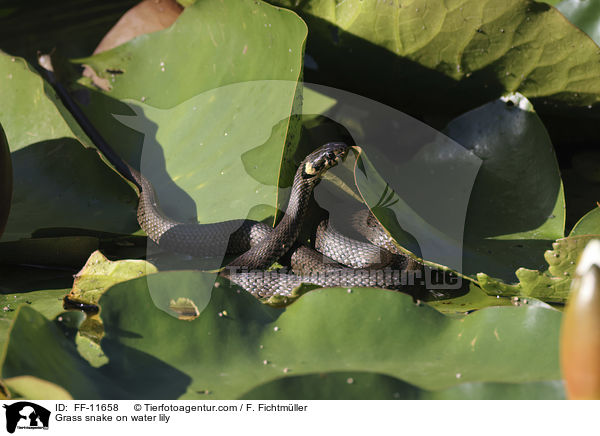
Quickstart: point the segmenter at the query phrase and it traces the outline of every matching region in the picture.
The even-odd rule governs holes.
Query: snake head
[[[319,178],[324,172],[342,162],[346,157],[350,148],[349,146],[344,143],[338,142],[331,142],[322,146],[307,156],[301,165],[303,178]]]

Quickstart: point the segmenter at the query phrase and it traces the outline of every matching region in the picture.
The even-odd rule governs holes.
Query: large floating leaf
[[[600,21],[600,4],[592,0],[565,0],[558,3],[556,7],[570,22],[574,24],[589,35],[597,44],[600,44],[600,29],[598,25]]]
[[[1,238],[8,216],[12,195],[12,165],[8,146],[4,132],[0,124],[0,204],[0,236]]]
[[[389,399],[405,400],[410,399],[513,399],[564,399],[564,387],[561,381],[522,383],[515,384],[509,383],[470,383],[460,384],[455,387],[437,391],[428,391],[391,377],[368,373],[325,373],[314,375],[288,377],[260,386],[245,394],[242,398],[249,399],[309,400],[317,398],[322,399]]]
[[[587,109],[600,99],[600,50],[586,35],[567,21],[557,10],[546,4],[527,0],[492,1],[464,0],[449,3],[432,0],[401,1],[351,0],[340,2],[335,0],[313,1],[278,0],[274,2],[297,10],[306,21],[310,31],[306,80],[338,87],[371,97],[414,115],[439,123],[508,92],[519,92],[536,102],[546,114],[557,113],[575,118],[597,117],[597,111]],[[569,137],[579,133],[568,132]],[[576,112],[571,106],[581,108]]]
[[[485,272],[508,282],[514,281],[514,271],[520,267],[539,269],[544,267],[543,252],[554,240],[564,236],[565,202],[562,184],[554,150],[544,126],[527,100],[518,94],[511,97],[494,102],[472,111],[452,121],[445,130],[448,135],[480,157],[483,162],[472,190],[465,226],[465,271],[469,274]]]
[[[245,0],[229,3],[210,0],[197,3],[187,8],[169,29],[151,34],[142,35],[116,48],[79,61],[92,67],[102,77],[109,78],[112,89],[108,94],[113,98],[141,101],[142,96],[149,105],[160,108],[173,107],[203,92],[230,84],[251,80],[297,80],[301,72],[302,49],[307,32],[306,25],[293,13],[287,10],[274,7],[266,3]],[[150,84],[163,83],[162,87],[150,86]]]
[[[594,235],[598,235],[598,238],[600,238],[600,206],[590,211],[579,220],[571,231],[570,236]]]
[[[148,262],[141,260],[132,260],[110,261],[97,250],[90,257],[83,268],[74,277],[73,288],[68,297],[89,304],[97,304],[98,300],[104,291],[114,284],[149,274],[157,272],[156,268]]]
[[[244,1],[225,5],[216,1],[207,1],[189,8],[172,28],[150,35],[143,35],[124,45],[85,61],[105,76],[106,70],[123,72],[112,82],[114,89],[105,96],[94,95],[90,106],[86,109],[110,142],[135,166],[141,155],[147,159],[151,179],[168,195],[163,195],[166,210],[175,209],[174,217],[196,218],[196,206],[188,194],[175,184],[173,179],[183,179],[184,189],[198,189],[210,179],[214,182],[205,189],[200,205],[209,197],[223,199],[213,191],[216,186],[230,193],[233,187],[246,189],[240,196],[250,206],[235,209],[244,218],[252,206],[264,204],[266,196],[271,207],[254,214],[260,219],[273,215],[276,197],[282,151],[287,139],[293,146],[295,134],[289,118],[296,94],[296,82],[300,74],[306,26],[295,14],[258,2]],[[51,91],[46,99],[41,80],[20,61],[4,56],[0,67],[15,85],[1,90],[10,112],[0,113],[0,118],[6,128],[15,164],[15,208],[9,220],[6,238],[25,237],[38,227],[81,227],[97,230],[127,233],[136,228],[134,218],[135,194],[94,156],[93,152],[84,150],[75,138],[88,143],[60,103],[56,102]],[[241,183],[239,176],[244,169],[239,154],[260,147],[267,148],[270,159],[253,168],[256,173],[269,174],[269,188],[247,176],[252,183]],[[229,88],[229,93],[214,89],[225,85],[259,79],[268,80],[287,80],[285,88],[270,89],[267,83]],[[146,117],[143,110],[116,101],[128,97],[170,110],[162,111],[146,107],[145,111],[160,115]],[[110,114],[137,115],[132,122],[145,137],[121,124]],[[179,161],[168,160],[166,170],[161,145],[169,158],[178,151]],[[62,193],[59,201],[47,205],[53,196],[43,190]],[[212,174],[200,174],[199,162],[205,162]],[[45,210],[43,224],[34,212],[41,208]],[[218,167],[211,157],[222,156],[223,164]],[[76,176],[72,173],[77,170],[79,183],[66,185]],[[41,107],[32,108],[27,95]],[[262,107],[265,116],[256,113],[256,106]],[[247,134],[250,126],[256,130],[255,136]],[[183,145],[184,149],[172,149],[174,143]],[[229,63],[222,63],[223,56],[233,60]],[[33,112],[42,122],[30,118]],[[231,151],[242,143],[245,148]],[[46,158],[49,153],[56,161]]]
[[[484,292],[479,286],[474,283],[469,283],[468,293],[461,295],[449,298],[435,299],[426,303],[442,313],[452,315],[462,315],[487,307],[516,305],[523,302],[517,302],[513,300]],[[541,302],[531,300],[524,303],[539,304]]]
[[[4,345],[8,337],[10,325],[14,318],[17,310],[19,306],[25,304],[31,307],[51,320],[63,311],[62,301],[64,296],[68,291],[68,289],[50,289],[48,290],[37,290],[23,293],[13,294],[0,294],[0,347]]]
[[[285,310],[265,307],[248,294],[239,294],[223,286],[214,290],[209,304],[194,321],[181,321],[157,309],[149,295],[146,277],[115,285],[99,299],[107,335],[100,344],[110,362],[95,370],[78,354],[72,339],[64,335],[59,327],[28,307],[21,307],[13,326],[2,366],[2,377],[11,377],[28,374],[62,386],[76,398],[207,398],[237,398],[260,384],[287,376],[336,371],[369,371],[396,377],[428,390],[445,389],[462,383],[489,381],[517,383],[559,379],[557,340],[561,314],[555,310],[539,307],[488,308],[459,319],[447,317],[428,307],[415,305],[410,297],[395,292],[365,289],[327,289],[310,292]],[[202,272],[171,272],[151,275],[153,287],[168,295],[175,289],[186,293],[186,287],[201,279]],[[33,345],[40,352],[33,354],[29,351]],[[21,345],[28,340],[27,350]]]
[[[120,122],[146,134],[141,153],[141,169],[154,185],[164,211],[170,216],[183,221],[216,222],[245,217],[258,220],[273,216],[277,198],[279,171],[286,138],[291,105],[297,85],[295,81],[256,81],[225,86],[205,92],[169,109],[158,109],[139,103],[129,105],[136,113],[134,117],[118,116]]]
[[[595,159],[587,153],[581,153],[575,155],[571,161],[574,168],[569,168],[561,169],[561,174],[565,188],[565,195],[567,199],[567,213],[566,228],[572,231],[582,218],[585,215],[593,209],[597,207],[600,198],[600,154],[596,153]],[[594,172],[599,172],[597,176]]]
[[[597,235],[586,235],[582,236],[575,236],[559,239],[552,244],[552,250],[544,251],[544,257],[549,267],[538,270],[519,268],[515,273],[519,281],[515,284],[507,284],[490,277],[484,273],[479,273],[476,278],[483,290],[492,295],[534,297],[549,302],[565,303],[568,298],[571,286],[571,281],[574,276],[577,261],[588,242],[592,239],[598,239]]]
[[[519,280],[518,268],[529,268],[537,275],[548,268],[544,258],[544,251],[551,248],[554,241],[563,237],[565,213],[563,189],[554,152],[545,129],[527,99],[517,93],[469,112],[451,122],[445,132],[456,141],[389,107],[337,90],[311,85],[315,88],[304,103],[309,108],[316,95],[334,97],[334,103],[324,107],[324,114],[348,127],[349,132],[365,151],[354,171],[358,190],[380,221],[402,247],[433,265],[457,271],[477,281],[479,276],[491,295],[522,295],[545,298],[549,301],[564,301],[565,293],[554,288],[525,292],[497,292],[489,284],[513,283]],[[436,307],[445,312],[464,311],[494,305],[494,301],[475,292],[455,302],[454,299],[435,303]],[[319,202],[329,206],[330,219],[337,211],[339,201],[330,196]],[[342,219],[347,220],[348,213],[341,211]],[[500,299],[496,304],[511,304]],[[345,184],[355,184],[347,179]]]
[[[290,174],[279,173],[285,146],[294,147],[299,126],[290,115],[297,106],[297,81],[301,74],[303,48],[307,30],[305,25],[294,13],[260,2],[246,1],[234,2],[202,1],[186,9],[172,27],[164,31],[138,37],[123,45],[81,61],[90,66],[102,77],[109,79],[111,90],[101,95],[94,93],[86,110],[105,136],[131,164],[140,166],[156,187],[163,208],[168,215],[184,221],[218,222],[226,219],[250,217],[259,220],[274,216],[274,209],[277,205],[277,187],[290,179]]]
[[[66,269],[39,268],[28,266],[0,265],[0,347],[4,345],[8,337],[9,327],[17,312],[18,307],[24,304],[34,309],[49,319],[53,319],[63,312],[63,298],[68,292],[73,280],[73,272]]]
[[[543,255],[553,242],[564,235],[564,194],[554,151],[543,125],[526,99],[517,94],[473,110],[452,121],[444,131],[462,147],[437,138],[421,147],[409,160],[400,164],[391,163],[376,155],[373,164],[368,153],[356,169],[356,181],[362,196],[390,233],[405,248],[435,264],[451,268],[473,279],[482,272],[508,283],[516,282],[515,271],[521,267],[538,270],[547,269]],[[383,210],[376,206],[387,193],[389,197]],[[468,178],[469,171],[478,174],[474,181]],[[407,180],[419,180],[415,185],[408,185]],[[452,204],[442,205],[447,198]],[[406,188],[418,185],[418,189]]]
[[[102,163],[93,150],[84,148],[89,142],[74,121],[35,72],[23,60],[0,54],[0,72],[6,79],[0,89],[0,96],[4,103],[0,109],[0,120],[8,138],[13,166],[14,188],[12,205],[3,240],[11,240],[29,236],[37,229],[51,227],[75,227],[106,231],[129,233],[137,229],[134,207],[136,203],[135,193],[113,172]]]
[[[49,399],[54,400],[69,400],[73,398],[62,388],[46,381],[29,376],[22,376],[3,380],[4,384],[10,389],[13,399],[16,395],[17,398],[34,398],[38,400],[45,400]]]
[[[483,400],[514,399],[536,399],[540,400],[559,399],[564,399],[565,396],[563,382],[559,380],[554,381],[538,382],[516,384],[504,383],[466,383],[442,391],[426,392],[420,396],[424,399],[478,399]]]

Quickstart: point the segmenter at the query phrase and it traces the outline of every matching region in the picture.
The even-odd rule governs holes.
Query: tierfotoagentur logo
[[[8,405],[4,405],[6,418],[6,428],[9,433],[14,433],[16,429],[25,429],[29,430],[42,429],[46,430],[48,429],[51,412],[45,408],[34,403],[25,401],[21,401]]]

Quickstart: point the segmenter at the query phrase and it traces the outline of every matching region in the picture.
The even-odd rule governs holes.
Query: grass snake
[[[305,245],[295,244],[314,188],[325,172],[345,159],[351,147],[341,142],[331,142],[320,147],[305,158],[297,169],[285,215],[274,228],[263,223],[249,220],[234,220],[207,224],[178,222],[165,214],[160,208],[154,188],[147,178],[121,158],[108,144],[55,76],[48,58],[44,55],[39,58],[47,78],[64,104],[94,144],[121,175],[135,186],[139,196],[137,218],[140,226],[151,240],[162,250],[202,257],[237,255],[220,273],[257,297],[287,296],[303,282],[330,287],[337,286],[348,287],[359,286],[406,290],[410,288],[406,272],[421,272],[421,265],[398,250],[390,237],[367,208],[354,217],[355,228],[371,242],[362,242],[344,236],[324,221],[317,228],[315,246],[319,251]],[[269,267],[287,253],[290,259],[291,271],[279,270],[267,271]]]

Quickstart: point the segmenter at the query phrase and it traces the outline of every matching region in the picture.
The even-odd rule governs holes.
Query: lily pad
[[[299,2],[292,0],[279,0],[273,2],[296,10],[307,22],[311,35],[306,49],[312,60],[307,65],[306,80],[349,90],[388,104],[416,116],[424,117],[441,126],[445,120],[496,98],[507,92],[518,92],[537,102],[546,114],[554,112],[569,115],[574,106],[582,109],[577,116],[594,118],[596,111],[586,109],[600,98],[600,52],[595,43],[563,17],[559,11],[547,4],[526,0],[512,0],[501,2],[469,0],[450,5],[433,0],[405,2],[366,0]],[[391,93],[389,86],[392,82],[394,87]]]
[[[148,274],[144,260],[111,262],[96,253],[77,280],[71,295],[101,307],[102,330],[86,329],[81,312],[59,313],[65,276],[34,274],[28,282],[0,268],[2,292],[11,292],[0,338],[9,336],[0,364],[7,387],[16,395],[62,398],[283,398],[296,395],[308,398],[548,398],[564,396],[557,361],[557,340],[561,314],[531,296],[558,302],[566,298],[573,263],[596,222],[595,213],[583,219],[569,238],[564,238],[564,197],[551,142],[526,99],[516,95],[494,102],[455,120],[446,131],[465,145],[436,134],[429,148],[411,148],[413,135],[400,135],[406,147],[379,154],[360,140],[367,156],[362,162],[362,187],[370,205],[404,248],[434,264],[469,276],[470,292],[460,297],[418,306],[406,295],[377,289],[333,289],[311,290],[281,310],[267,306],[210,273],[185,271]],[[83,79],[73,90],[85,110],[123,157],[150,177],[168,214],[183,221],[206,222],[248,217],[272,223],[286,199],[299,132],[300,79],[306,26],[294,13],[254,1],[227,2],[208,0],[190,6],[175,25],[162,32],[144,36],[104,54],[83,60],[113,87],[107,92],[96,91]],[[593,115],[600,90],[598,48],[548,6],[525,0],[511,0],[499,6],[488,1],[466,0],[459,5],[423,0],[413,2],[329,1],[296,3],[311,26],[307,76],[380,99],[440,126],[455,114],[519,88],[548,112]],[[92,247],[105,249],[107,233],[130,234],[139,229],[135,219],[136,198],[131,189],[99,160],[89,142],[46,84],[23,61],[0,56],[0,73],[17,85],[0,91],[6,105],[0,111],[18,167],[18,202],[1,249],[23,248],[24,254],[39,256],[55,241],[77,242],[81,257],[60,256],[59,262],[82,263]],[[407,155],[435,170],[446,165],[447,184],[436,190],[429,174],[406,165],[389,170],[391,163]],[[343,105],[325,97],[305,106],[315,114],[330,115]],[[374,125],[364,112],[351,135]],[[393,171],[404,171],[409,183],[393,187]],[[414,217],[412,229],[396,217]],[[440,252],[422,243],[435,238]],[[134,257],[117,246],[118,258]]]
[[[579,220],[571,231],[570,236],[594,235],[598,235],[598,238],[600,238],[600,206],[590,211]]]
[[[572,23],[589,35],[596,43],[600,45],[600,31],[598,24],[600,21],[600,5],[592,0],[564,0],[557,3],[556,8]]]
[[[115,116],[117,121],[137,131],[146,133],[142,146],[140,166],[142,172],[153,183],[162,208],[167,215],[183,222],[198,221],[204,223],[243,218],[262,220],[274,217],[278,191],[280,166],[288,132],[291,106],[297,86],[296,81],[254,81],[224,86],[200,94],[172,108],[158,109],[142,103],[127,102],[135,116]]]
[[[0,181],[0,235],[1,238],[8,217],[12,195],[12,165],[7,140],[1,125],[0,126],[0,173],[2,178]]]
[[[325,373],[312,375],[283,378],[256,388],[244,395],[242,399],[295,400],[310,400],[315,398],[332,400],[347,399],[357,399],[361,400],[370,399],[403,400],[430,399],[496,399],[565,399],[564,387],[561,381],[522,383],[515,384],[507,383],[467,383],[443,390],[437,391],[427,391],[392,377],[368,373]]]
[[[295,147],[299,125],[290,114],[298,111],[299,99],[298,79],[301,73],[303,48],[307,30],[305,24],[293,13],[261,2],[245,1],[224,4],[218,1],[204,1],[188,7],[171,27],[163,31],[140,36],[116,48],[79,61],[94,69],[99,76],[109,81],[112,90],[102,93],[86,90],[81,94],[90,101],[85,110],[98,128],[124,159],[141,170],[153,182],[165,214],[184,222],[218,222],[229,219],[246,218],[274,221],[278,205],[286,200],[278,197],[278,187],[290,182],[291,174],[286,173],[288,155]]]
[[[161,151],[154,137],[157,127],[147,117],[136,117],[147,127],[142,130],[148,141],[113,118],[110,114],[141,115],[117,100],[131,97],[165,109],[162,129],[176,140],[188,139],[182,144],[196,146],[181,153],[183,164],[175,179],[188,176],[195,162],[215,163],[205,157],[212,152],[201,148],[202,139],[189,141],[200,132],[209,140],[221,137],[212,150],[224,157],[226,165],[210,167],[217,176],[214,187],[246,187],[251,206],[262,205],[263,191],[258,197],[246,183],[240,183],[237,172],[228,171],[230,184],[219,173],[232,167],[232,163],[239,165],[240,153],[225,153],[227,147],[219,148],[223,141],[233,144],[250,138],[235,133],[245,131],[235,119],[241,110],[248,116],[255,108],[258,89],[254,85],[236,87],[246,94],[255,92],[250,101],[239,94],[219,94],[217,105],[230,107],[226,113],[215,111],[194,114],[192,97],[215,98],[209,91],[226,85],[253,80],[283,80],[288,84],[282,94],[281,87],[270,94],[285,111],[274,110],[274,100],[268,98],[262,102],[265,113],[280,117],[260,124],[255,116],[249,125],[254,126],[260,136],[247,141],[247,150],[269,142],[271,160],[263,164],[278,169],[286,139],[293,147],[295,127],[288,121],[297,91],[295,84],[300,74],[303,45],[306,37],[306,26],[295,14],[260,2],[243,1],[225,5],[215,0],[189,7],[172,28],[149,35],[143,35],[124,45],[85,60],[102,75],[111,75],[105,70],[122,72],[114,82],[112,91],[105,96],[94,94],[87,112],[112,144],[128,143],[120,153],[136,166],[138,160],[131,156],[137,146],[143,147],[152,174],[155,165],[159,166],[152,179],[166,179],[169,183],[156,183],[164,189],[173,191],[175,185],[164,168]],[[23,95],[45,93],[41,80],[20,61],[4,56],[1,67],[15,84],[3,90],[4,101],[11,102],[11,111],[0,115],[8,135],[15,162],[15,180],[20,189],[15,192],[15,209],[10,219],[5,240],[26,236],[42,226],[55,227],[77,227],[117,233],[129,233],[135,228],[134,211],[136,201],[134,193],[94,156],[80,147],[75,138],[89,146],[89,142],[50,90],[48,98],[38,98],[40,108],[25,107]],[[176,196],[167,196],[188,219],[196,213],[195,203],[179,188],[175,187]],[[277,203],[278,171],[269,171],[272,186],[269,191],[271,210],[261,212],[262,218],[273,215],[273,208]],[[78,184],[56,188],[57,181],[73,177],[73,171],[81,171]],[[61,202],[45,206],[52,196],[44,192],[40,187],[62,192]],[[33,131],[28,128],[32,112],[44,120]],[[35,208],[45,208],[44,224],[35,222]],[[205,175],[190,181],[195,190],[208,179]],[[173,47],[192,47],[196,55],[190,58],[187,50],[169,50]],[[226,65],[220,62],[226,52],[236,62]],[[156,86],[157,80],[167,81],[172,92],[163,92],[166,87]],[[86,186],[85,178],[102,183],[102,187]],[[57,162],[42,158],[49,153],[57,157]],[[226,105],[224,97],[236,101],[236,106]],[[59,208],[62,213],[53,220],[52,211]],[[79,213],[65,213],[69,208],[78,207]],[[47,123],[50,136],[40,134]],[[30,166],[34,178],[21,167]],[[103,204],[105,196],[113,201],[112,205]],[[73,138],[47,143],[57,137]],[[251,207],[245,207],[237,214],[246,214]],[[82,201],[90,212],[80,205],[72,205]],[[198,32],[198,26],[205,28],[206,32]],[[164,143],[165,150],[173,149]],[[61,114],[67,122],[57,118]],[[169,201],[164,207],[169,212]],[[198,126],[198,116],[203,116]],[[157,68],[149,68],[154,62]]]
[[[478,273],[477,278],[478,282],[483,290],[492,295],[534,297],[549,302],[563,303],[567,301],[576,267],[576,263],[588,242],[593,239],[597,239],[598,235],[584,235],[582,236],[575,236],[559,239],[552,244],[553,249],[545,251],[544,258],[549,265],[547,269],[533,270],[525,268],[520,268],[515,272],[520,283],[512,284],[506,284],[490,277],[484,273]]]
[[[465,226],[465,271],[470,275],[479,272],[485,272],[509,283],[515,279],[514,272],[519,266],[534,269],[544,268],[543,253],[554,240],[564,236],[565,204],[563,188],[557,161],[552,144],[544,126],[527,100],[522,96],[516,94],[474,110],[452,121],[445,130],[447,134],[480,157],[483,162],[472,190]]]
[[[141,260],[131,260],[109,261],[100,251],[95,251],[89,258],[82,270],[77,273],[73,284],[73,288],[69,294],[69,298],[75,300],[88,304],[96,304],[103,292],[111,286],[117,283],[157,272],[157,269],[151,263]]]
[[[96,306],[102,293],[111,286],[117,283],[157,272],[156,267],[150,263],[143,260],[130,260],[110,261],[99,251],[95,251],[87,261],[83,269],[76,274],[72,289],[67,296],[69,307],[79,307],[87,310],[85,319],[79,327],[78,332],[84,338],[77,338],[83,343],[85,339],[95,342],[99,342],[104,333],[102,321],[97,315],[97,310]],[[94,347],[93,343],[88,345]]]
[[[181,321],[157,309],[151,299],[145,277],[113,285],[100,299],[106,332],[101,344],[109,362],[97,369],[92,368],[78,353],[72,338],[65,337],[59,327],[29,307],[22,306],[13,325],[2,365],[2,377],[12,377],[29,374],[62,386],[75,398],[137,398],[144,397],[177,398],[236,398],[264,383],[285,377],[335,371],[367,371],[396,377],[423,389],[434,390],[444,389],[464,383],[489,381],[517,383],[559,379],[557,340],[561,316],[560,312],[542,307],[500,307],[483,309],[460,319],[448,317],[426,306],[416,306],[410,297],[395,292],[371,289],[323,289],[310,292],[284,310],[266,307],[249,295],[222,286],[213,292],[210,302],[195,321]],[[183,291],[186,284],[199,280],[200,272],[166,272],[151,275],[155,286]],[[21,346],[26,337],[41,352],[33,355]]]
[[[466,383],[444,390],[424,393],[421,398],[426,399],[445,399],[449,400],[466,399],[492,400],[503,399],[511,400],[524,399],[535,400],[564,399],[565,397],[564,385],[561,380],[549,381],[513,384],[507,383]]]
[[[104,165],[93,150],[84,148],[90,143],[70,115],[31,67],[21,59],[0,54],[0,74],[8,78],[7,86],[0,87],[0,95],[5,103],[0,110],[0,119],[8,139],[13,167],[14,187],[12,205],[4,235],[2,241],[8,241],[30,236],[37,229],[52,227],[72,227],[126,233],[135,231],[137,227],[134,208],[137,201],[135,194],[117,175]]]
[[[42,290],[16,294],[0,294],[0,348],[4,345],[8,339],[10,326],[15,317],[17,308],[24,304],[35,309],[39,313],[49,319],[53,319],[64,310],[62,304],[63,298],[69,289],[52,289],[50,290]]]
[[[365,150],[353,171],[360,194],[387,230],[404,250],[425,260],[427,264],[444,269],[449,268],[483,284],[490,297],[485,296],[474,286],[465,297],[429,303],[445,313],[463,312],[491,305],[512,304],[502,298],[494,300],[496,296],[526,295],[529,301],[535,297],[546,298],[550,301],[564,301],[565,293],[559,290],[553,298],[553,288],[528,292],[501,292],[497,289],[504,283],[515,283],[521,278],[531,284],[548,267],[543,254],[564,231],[564,195],[555,155],[546,131],[527,99],[516,93],[472,111],[451,122],[445,132],[453,136],[456,142],[415,120],[382,105],[323,87],[311,85],[314,89],[305,102],[309,108],[316,95],[334,97],[333,103],[323,107],[323,114],[347,126],[354,139],[365,145]],[[322,199],[319,204],[328,205],[330,217],[336,213],[332,205],[338,206],[334,197]],[[377,130],[390,132],[385,141],[372,130],[373,125]],[[376,113],[375,120],[364,116]],[[400,125],[403,133],[394,134]],[[355,106],[364,110],[347,110]],[[495,273],[496,279],[491,279],[489,273]],[[383,119],[396,120],[386,124]],[[536,170],[530,169],[534,161]],[[348,213],[341,213],[347,220]]]
[[[172,107],[204,92],[230,84],[253,80],[297,80],[300,76],[303,45],[307,34],[306,25],[293,12],[272,6],[261,1],[242,1],[225,4],[219,1],[209,0],[187,7],[174,24],[168,29],[150,34],[140,35],[127,43],[113,49],[79,61],[90,66],[102,77],[109,79],[112,89],[107,95],[120,100],[127,99],[138,101],[144,96],[147,104],[164,109]],[[162,82],[169,92],[163,88],[149,85]],[[221,62],[226,58],[231,62]]]
[[[596,171],[600,169],[600,165],[594,165],[595,159],[590,159],[582,153],[574,156],[572,160],[573,168],[560,169],[565,188],[565,195],[568,200],[566,228],[572,230],[585,215],[597,207],[600,200],[600,181],[590,179],[594,172],[588,170],[592,168]],[[577,165],[576,161],[586,163],[585,173],[581,166]]]
[[[516,282],[515,271],[521,267],[539,270],[545,269],[544,252],[554,241],[564,236],[564,195],[556,158],[546,130],[529,103],[523,96],[515,94],[468,112],[450,123],[445,131],[456,143],[441,139],[435,139],[421,148],[404,164],[387,163],[376,155],[375,163],[363,156],[355,172],[357,185],[363,198],[384,226],[402,247],[433,264],[449,268],[474,280],[482,272],[508,283]],[[406,189],[406,180],[419,180],[418,189]],[[452,202],[441,207],[436,198]],[[387,205],[379,203],[388,193]],[[478,175],[474,181],[468,177],[469,173]]]
[[[12,394],[10,398],[34,398],[38,400],[73,400],[69,393],[59,386],[37,378],[29,376],[21,376],[3,380],[4,384],[9,388]]]
[[[8,337],[10,325],[14,318],[20,305],[31,307],[49,319],[54,319],[63,312],[63,298],[68,293],[73,281],[73,275],[75,271],[64,268],[56,269],[54,268],[12,265],[1,264],[0,272],[0,348],[4,345]]]
[[[511,299],[504,296],[491,295],[483,291],[479,286],[474,283],[469,283],[469,291],[464,295],[452,298],[429,301],[426,303],[440,312],[449,315],[464,315],[476,310],[482,309],[486,307],[503,306],[510,306],[515,304]]]

